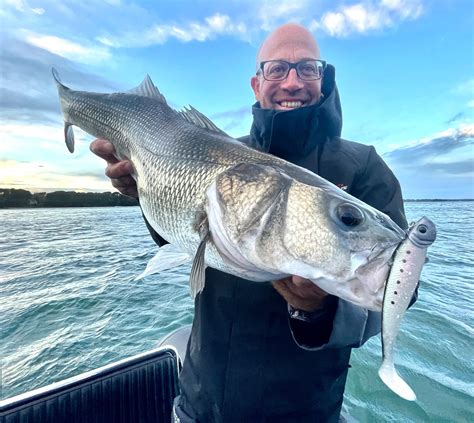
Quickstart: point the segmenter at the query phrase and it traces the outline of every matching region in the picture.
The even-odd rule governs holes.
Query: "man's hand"
[[[313,283],[307,279],[302,278],[298,276],[292,276],[281,280],[272,282],[273,286],[284,299],[293,307],[300,310],[311,312],[320,309],[324,306],[324,301],[328,294]]]
[[[128,160],[123,160],[119,161],[114,155],[115,151],[114,146],[109,141],[102,139],[97,139],[91,143],[90,148],[92,152],[106,161],[107,165],[105,173],[111,180],[113,186],[122,194],[134,198],[138,198],[137,186],[135,181],[130,174],[133,170],[132,163]]]

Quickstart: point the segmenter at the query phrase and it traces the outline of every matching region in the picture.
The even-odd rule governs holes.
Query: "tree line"
[[[49,207],[99,207],[122,206],[134,206],[138,205],[137,200],[123,195],[117,192],[101,192],[103,193],[87,192],[63,191],[33,193],[23,189],[6,189],[0,188],[0,208],[26,208]]]

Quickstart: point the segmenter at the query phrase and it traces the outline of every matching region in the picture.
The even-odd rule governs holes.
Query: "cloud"
[[[414,20],[420,17],[423,11],[421,0],[383,0],[376,3],[372,1],[365,1],[350,5],[340,7],[334,11],[328,11],[318,20],[312,20],[309,25],[310,30],[315,31],[322,31],[334,37],[346,37],[353,34],[365,34],[374,31],[392,27],[405,20]]]
[[[474,94],[474,78],[471,78],[471,79],[464,81],[456,86],[452,91],[453,94],[462,95],[468,95],[472,97]]]
[[[247,31],[247,26],[241,22],[233,22],[231,18],[227,15],[217,13],[206,18],[202,21],[193,21],[182,24],[171,23],[165,24],[156,24],[146,29],[141,29],[138,31],[129,32],[116,36],[101,36],[96,39],[105,46],[118,48],[121,47],[144,47],[156,44],[163,44],[173,38],[183,42],[198,41],[203,42],[214,38],[220,35],[236,35],[244,37]]]
[[[43,15],[46,11],[42,8],[31,8],[25,0],[5,0],[5,4],[13,7],[18,11],[22,13],[32,13],[38,15]]]
[[[398,148],[384,154],[383,157],[394,167],[398,169],[402,168],[415,170],[418,172],[424,170],[431,170],[436,169],[443,172],[452,169],[457,169],[466,168],[465,166],[457,165],[451,160],[446,160],[446,157],[457,150],[463,149],[474,145],[474,124],[469,125],[462,125],[455,129],[450,129],[441,133],[437,134],[431,138],[425,139],[415,142],[410,145]],[[464,157],[457,163],[464,163]]]
[[[432,137],[416,141],[410,145],[395,149],[384,154],[384,158],[390,161],[401,165],[410,166],[414,163],[416,165],[429,162],[441,154],[449,153],[461,148],[474,144],[474,123],[467,125],[460,125],[458,128],[450,129],[435,135]]]
[[[34,192],[47,191],[67,190],[86,191],[111,191],[112,187],[109,180],[103,173],[95,172],[75,172],[65,171],[58,166],[46,161],[39,161],[25,162],[13,160],[0,160],[0,179],[2,188],[13,188],[30,190]]]
[[[59,71],[63,81],[75,88],[83,87],[92,91],[117,91],[119,87],[104,78],[81,70],[70,60],[44,49],[14,38],[4,37],[0,59],[0,66],[2,73],[0,80],[0,105],[2,122],[7,123],[12,121],[32,124],[39,123],[43,124],[49,121],[61,122],[59,104],[57,92],[51,73],[51,68],[55,67]]]
[[[89,168],[95,165],[97,169],[102,169],[104,165],[102,161],[95,156],[91,154],[88,147],[93,138],[88,134],[78,128],[74,128],[75,138],[76,153],[72,155],[67,151],[64,138],[63,123],[62,119],[58,117],[57,121],[50,125],[42,124],[0,124],[0,139],[2,139],[2,143],[0,143],[0,157],[16,160],[36,162],[46,157],[49,162],[58,164],[68,162],[75,174],[83,168]]]
[[[460,112],[456,114],[445,123],[450,124],[461,121],[462,119],[467,117],[465,112]]]
[[[223,130],[236,137],[239,137],[244,135],[248,135],[250,126],[251,124],[252,110],[249,106],[245,106],[240,108],[232,110],[216,113],[211,116],[212,120],[218,120],[220,125],[223,129]]]
[[[336,37],[347,36],[353,33],[367,33],[371,31],[392,27],[403,21],[417,19],[423,12],[422,0],[365,0],[327,10],[329,2],[303,0],[299,1],[289,0],[252,2],[248,0],[241,0],[241,5],[237,11],[235,5],[224,2],[217,2],[208,8],[212,10],[199,18],[194,18],[193,12],[179,10],[173,15],[181,18],[174,18],[163,10],[133,2],[125,2],[118,0],[107,0],[98,3],[88,0],[79,3],[66,0],[62,2],[46,2],[46,11],[39,21],[38,15],[25,23],[17,16],[13,16],[10,26],[12,34],[18,34],[18,28],[54,28],[60,33],[48,34],[43,30],[26,34],[24,39],[30,43],[66,58],[83,63],[103,63],[111,59],[112,49],[119,48],[138,48],[164,44],[171,40],[177,40],[186,43],[195,41],[203,42],[222,37],[232,37],[249,42],[260,40],[263,35],[284,22],[292,21],[306,24],[312,30],[319,30]],[[69,37],[63,36],[77,21],[81,21],[81,31]],[[28,8],[26,0],[9,0],[16,7],[24,11]],[[90,18],[92,14],[107,17],[99,26]],[[89,38],[81,40],[80,34],[90,34]]]
[[[34,46],[38,47],[65,58],[78,62],[87,64],[107,61],[111,60],[112,56],[109,49],[107,47],[90,45],[86,46],[60,37],[37,33],[30,31],[22,31],[25,41]]]
[[[383,155],[384,159],[393,171],[400,182],[402,189],[405,198],[474,198],[474,159],[473,155],[474,133],[474,123],[447,130],[425,139],[418,140],[402,147],[397,148]]]
[[[428,163],[425,165],[428,170],[430,170],[453,175],[459,175],[474,174],[474,162],[471,158],[471,160],[463,160],[455,162],[435,163]]]
[[[221,112],[219,112],[212,115],[212,119],[230,118],[234,119],[237,118],[244,118],[250,116],[252,112],[251,107],[247,106],[240,107],[242,108]]]
[[[305,0],[296,1],[292,0],[282,0],[277,2],[268,0],[262,2],[258,10],[257,16],[260,22],[260,28],[267,32],[272,30],[284,20],[286,22],[290,21],[295,22],[300,22],[306,14],[309,2]]]
[[[7,122],[16,121],[25,124],[40,121],[44,123],[53,122],[58,122],[59,118],[59,101],[51,101],[53,98],[40,95],[29,95],[16,91],[1,87],[0,90],[0,116],[3,121]]]
[[[55,140],[64,138],[63,128],[59,125],[55,126],[41,125],[3,124],[0,127],[0,133],[3,140],[8,141],[0,144],[0,152],[12,151],[17,148],[15,145],[14,138],[24,138],[30,140],[32,139],[36,141],[45,140]]]

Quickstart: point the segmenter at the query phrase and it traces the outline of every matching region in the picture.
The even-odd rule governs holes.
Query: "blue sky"
[[[468,0],[292,1],[191,1],[187,0],[130,2],[119,0],[90,1],[2,0],[1,12],[0,91],[0,187],[21,188],[33,191],[68,190],[112,190],[111,185],[103,175],[104,163],[88,151],[90,137],[80,133],[75,155],[69,155],[64,144],[62,120],[56,91],[51,75],[51,67],[57,67],[63,81],[71,88],[107,92],[125,90],[139,84],[147,72],[172,106],[180,108],[190,103],[234,137],[247,134],[251,124],[251,106],[254,100],[249,81],[255,70],[255,57],[259,45],[273,28],[288,21],[299,22],[311,30],[320,44],[322,58],[335,65],[344,114],[343,136],[348,139],[374,145],[400,179],[405,198],[474,198],[474,54],[473,49],[474,5]]]

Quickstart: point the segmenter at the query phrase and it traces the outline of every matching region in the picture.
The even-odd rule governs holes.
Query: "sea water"
[[[7,398],[156,347],[160,339],[170,331],[192,322],[193,306],[187,283],[189,265],[134,282],[156,250],[137,207],[109,208],[0,209],[0,321],[1,399]],[[409,402],[397,397],[378,378],[377,371],[381,361],[380,337],[376,337],[353,352],[343,408],[344,413],[361,422],[470,422],[474,421],[474,308],[473,268],[474,222],[473,202],[408,202],[405,211],[410,222],[426,215],[437,224],[438,238],[429,250],[429,263],[424,266],[418,300],[406,315],[398,338],[395,357],[397,369],[418,395],[417,402]]]

